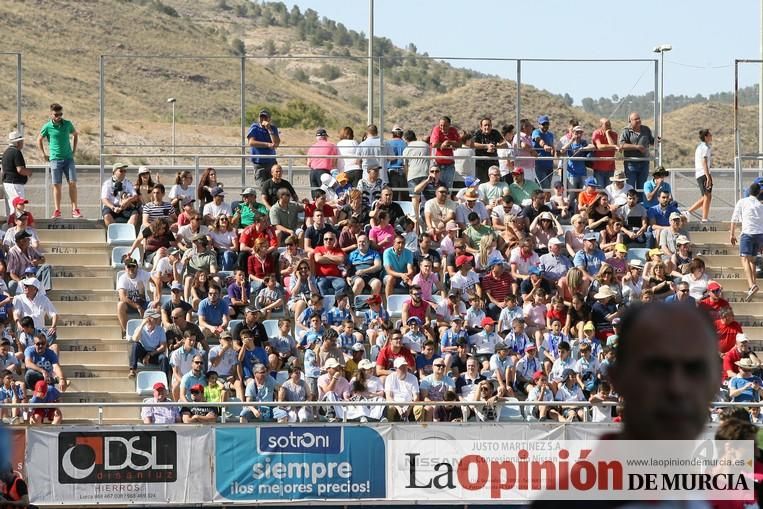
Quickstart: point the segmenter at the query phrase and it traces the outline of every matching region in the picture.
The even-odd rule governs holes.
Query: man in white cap
[[[329,173],[323,173],[320,177],[320,188],[326,193],[325,198],[326,202],[333,207],[337,208],[337,203],[338,197],[337,193],[335,189],[337,182],[335,178]]]
[[[23,293],[14,297],[13,301],[14,315],[19,330],[21,330],[20,321],[23,317],[31,317],[34,322],[35,329],[43,331],[47,333],[49,343],[53,343],[56,338],[58,318],[57,312],[54,306],[48,297],[41,290],[42,286],[39,280],[32,276],[21,281]],[[45,327],[45,321],[46,317],[50,318],[52,325],[48,328]]]
[[[317,381],[318,389],[318,399],[322,401],[342,401],[344,398],[344,394],[350,390],[350,385],[346,378],[342,375],[342,366],[335,357],[329,357],[325,362],[323,366],[325,373],[320,376]],[[334,422],[338,419],[344,419],[344,407],[340,406],[330,406],[326,408],[326,416],[329,422]]]
[[[569,269],[572,268],[572,261],[563,253],[563,247],[566,243],[559,237],[552,237],[548,243],[549,252],[541,256],[539,260],[541,270],[545,279],[555,283],[565,276]]]
[[[3,153],[2,160],[2,177],[6,203],[6,212],[10,212],[10,204],[14,197],[25,197],[24,187],[32,173],[31,169],[27,168],[22,151],[24,144],[24,135],[19,131],[11,131],[8,136],[9,145]]]
[[[114,222],[126,222],[135,226],[140,219],[138,206],[140,202],[140,195],[138,195],[132,183],[126,178],[128,165],[125,163],[113,163],[112,170],[112,177],[103,183],[101,190],[101,214],[107,227]]]
[[[604,188],[608,196],[610,204],[610,208],[614,211],[621,207],[627,203],[627,192],[634,188],[628,183],[624,170],[615,170],[611,177],[600,172],[601,179],[611,180],[611,183]],[[594,170],[595,175],[598,174]]]
[[[418,381],[414,375],[410,373],[408,364],[405,357],[397,357],[393,364],[395,371],[385,378],[385,390],[386,400],[391,403],[418,401],[420,390]],[[387,412],[388,419],[392,421],[396,421],[400,420],[404,421],[408,420],[411,410],[411,406],[402,406],[396,405],[388,407]]]
[[[321,176],[325,174],[330,174],[331,170],[336,167],[336,158],[339,154],[336,145],[328,140],[328,134],[325,128],[318,128],[316,132],[316,142],[308,149],[307,156],[307,164],[310,169],[310,184],[313,189],[321,186]]]

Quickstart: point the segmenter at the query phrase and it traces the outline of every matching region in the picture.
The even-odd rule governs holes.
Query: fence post
[[[101,425],[103,424],[104,412],[103,406],[99,404],[98,409],[98,424]]]

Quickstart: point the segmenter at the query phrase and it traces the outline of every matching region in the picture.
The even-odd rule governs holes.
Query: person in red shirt
[[[481,283],[483,294],[488,298],[486,314],[497,321],[502,310],[506,306],[505,297],[512,292],[514,281],[510,271],[506,270],[506,266],[503,260],[493,260],[487,268],[488,272],[482,277]]]
[[[736,336],[736,342],[735,347],[728,351],[723,357],[723,361],[722,378],[724,381],[737,375],[738,369],[736,363],[744,358],[749,358],[760,367],[760,361],[756,355],[750,350],[749,343],[749,339],[745,334],[741,333]]]
[[[743,332],[742,326],[735,319],[733,311],[730,307],[719,310],[720,317],[714,321],[716,331],[718,335],[719,347],[719,353],[724,354],[734,347],[737,336]]]
[[[268,217],[262,214],[255,214],[253,224],[243,229],[239,237],[239,245],[238,268],[248,272],[248,259],[253,251],[254,245],[256,240],[261,238],[265,240],[268,245],[267,252],[268,256],[272,256],[279,246],[279,242],[277,234],[274,228],[270,226]]]
[[[707,286],[708,296],[700,301],[698,305],[699,309],[708,313],[713,321],[714,321],[720,318],[720,312],[722,309],[730,307],[729,302],[721,297],[722,291],[722,287],[717,281],[710,281]]]
[[[597,158],[604,157],[614,157],[618,149],[618,133],[612,129],[610,120],[606,118],[600,118],[600,127],[593,132],[591,140],[596,149],[593,155]],[[610,184],[610,180],[615,169],[615,161],[613,159],[603,161],[597,160],[592,162],[593,173],[600,187],[604,188]]]
[[[314,273],[317,279],[317,283],[322,295],[338,294],[346,289],[347,284],[344,278],[343,269],[339,267],[345,263],[345,254],[343,250],[339,248],[337,235],[333,232],[327,232],[323,238],[324,245],[316,247],[310,256],[314,266]]]
[[[448,188],[452,188],[455,175],[455,166],[453,156],[453,150],[461,145],[459,131],[451,125],[451,118],[444,116],[440,118],[438,125],[434,126],[430,136],[430,147],[434,149],[435,163],[440,169],[440,179]]]
[[[381,349],[376,361],[376,374],[384,381],[385,377],[394,372],[394,362],[396,358],[401,357],[405,358],[409,366],[415,366],[415,360],[411,350],[402,345],[402,335],[399,330],[395,330],[390,334],[389,339],[382,349]]]
[[[314,201],[311,203],[305,203],[304,208],[305,209],[306,227],[313,225],[313,215],[316,210],[319,210],[323,212],[323,216],[326,222],[333,225],[334,224],[335,214],[334,208],[326,202],[326,192],[322,189],[312,189],[312,194]]]

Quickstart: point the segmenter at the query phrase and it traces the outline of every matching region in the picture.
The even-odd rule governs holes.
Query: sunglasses
[[[202,361],[193,361],[193,364],[202,364]]]
[[[201,391],[195,390],[190,391],[191,394],[201,394]]]
[[[433,364],[433,366],[438,368],[446,366],[443,364]]]
[[[46,346],[46,343],[42,342],[44,343],[39,342],[35,342],[34,345],[37,346]]]

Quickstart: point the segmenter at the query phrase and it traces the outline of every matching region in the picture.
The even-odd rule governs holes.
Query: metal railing
[[[17,403],[3,404],[2,408],[10,409],[61,408],[97,408],[97,425],[104,424],[105,409],[110,408],[179,407],[201,406],[223,408],[243,408],[248,406],[277,408],[288,407],[326,408],[332,406],[350,407],[399,406],[412,407],[416,406],[435,407],[441,406],[452,407],[477,407],[491,405],[498,409],[497,415],[501,414],[502,407],[515,407],[521,409],[522,421],[515,420],[501,421],[507,423],[527,422],[524,413],[524,408],[541,406],[556,407],[569,407],[591,409],[595,407],[617,407],[620,403],[611,401],[594,404],[587,401],[523,401],[500,398],[495,402],[477,401],[426,401],[392,402],[384,400],[380,401],[313,401],[291,402],[249,402],[233,401],[221,402],[195,401],[177,402],[172,401],[160,402],[145,401],[139,402],[90,402],[68,403]],[[736,407],[746,408],[757,407],[763,408],[763,402],[712,402],[708,408],[713,409]],[[226,423],[226,412],[221,412],[221,422]],[[583,423],[589,422],[587,411]],[[341,422],[355,422],[347,420]]]

